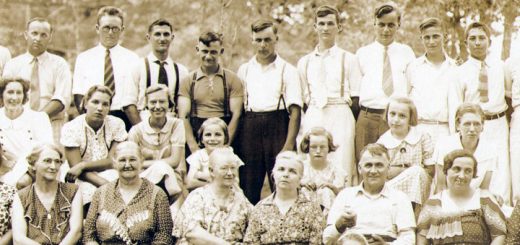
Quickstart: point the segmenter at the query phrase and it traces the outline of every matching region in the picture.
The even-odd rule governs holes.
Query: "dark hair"
[[[473,178],[477,177],[477,168],[478,164],[476,159],[470,151],[461,149],[460,149],[449,152],[444,158],[444,162],[443,171],[445,175],[447,175],[447,171],[452,167],[455,160],[459,158],[467,157],[473,160]]]
[[[473,22],[466,27],[464,35],[465,39],[464,37],[465,41],[468,37],[469,33],[472,29],[482,29],[486,34],[490,42],[491,31],[489,27],[485,24],[481,22]]]
[[[122,23],[122,26],[124,26],[124,15],[123,11],[119,8],[112,6],[105,6],[100,9],[99,10],[97,16],[97,23],[98,25],[101,18],[101,17],[106,16],[115,16],[120,18]]]
[[[23,96],[22,104],[25,104],[29,99],[28,90],[29,92],[30,86],[30,81],[20,78],[5,78],[0,81],[0,105],[4,106],[3,105],[3,94],[6,88],[6,87],[9,83],[16,82],[20,83],[22,86],[23,93],[24,97]]]
[[[251,24],[251,31],[255,33],[262,31],[270,27],[272,27],[273,33],[276,34],[277,34],[277,28],[273,21],[268,19],[259,19]]]
[[[27,22],[26,27],[27,31],[29,29],[29,25],[34,22],[48,23],[49,24],[50,32],[51,33],[53,32],[53,28],[52,25],[48,19],[40,17],[34,17],[36,18],[32,18]]]
[[[202,140],[205,128],[210,125],[217,125],[223,130],[224,134],[224,144],[227,144],[229,141],[229,134],[227,124],[221,119],[217,117],[213,117],[205,120],[200,127],[197,133],[198,140],[199,144],[199,147],[203,148],[204,146],[202,142]]]
[[[109,95],[110,99],[110,104],[112,104],[113,92],[107,87],[103,85],[93,85],[93,86],[89,88],[82,100],[80,105],[81,111],[80,113],[85,113],[86,111],[85,106],[86,104],[91,98],[95,92],[105,93],[105,94]]]
[[[173,28],[170,22],[167,20],[163,18],[160,18],[151,23],[148,28],[148,33],[152,33],[151,32],[154,26],[167,26],[169,27],[171,32],[173,32]]]
[[[388,159],[390,159],[389,155],[388,150],[385,146],[379,143],[371,143],[367,145],[361,150],[360,155],[361,156],[366,152],[370,153],[371,155],[384,156]]]
[[[202,43],[206,46],[209,47],[212,42],[219,42],[222,46],[223,42],[223,35],[217,32],[209,31],[204,33],[199,37],[198,41]]]
[[[401,13],[396,4],[392,2],[389,2],[382,4],[377,7],[376,8],[374,12],[374,17],[377,19],[381,18],[386,15],[391,13],[394,12],[397,14],[398,23],[400,23],[401,17]]]
[[[407,105],[409,109],[409,116],[410,114],[409,125],[412,126],[416,126],[418,123],[418,116],[417,109],[415,105],[412,100],[406,97],[396,96],[398,97],[391,97],[388,103],[387,104],[385,111],[385,121],[388,122],[388,114],[390,103],[394,102]]]
[[[340,18],[338,9],[329,5],[323,5],[318,7],[315,13],[315,16],[314,21],[316,22],[318,17],[324,17],[328,15],[332,14],[334,15],[336,19],[336,22],[339,26],[340,22]]]
[[[329,151],[327,152],[334,152],[337,148],[336,144],[334,146],[333,138],[332,134],[322,127],[313,127],[305,134],[300,144],[300,148],[303,153],[309,153],[310,141],[310,136],[323,136],[327,138]]]
[[[485,115],[480,105],[472,103],[466,103],[468,102],[461,104],[457,109],[455,115],[455,125],[459,125],[460,124],[460,120],[465,114],[470,113],[476,114],[480,116],[481,120],[482,124],[485,120]]]
[[[441,28],[442,31],[444,31],[444,26],[439,18],[430,17],[425,19],[424,19],[419,26],[419,28],[420,32],[424,32],[426,29],[434,27],[437,27]]]

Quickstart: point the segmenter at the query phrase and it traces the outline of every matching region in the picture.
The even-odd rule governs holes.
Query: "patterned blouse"
[[[128,204],[125,204],[118,189],[118,181],[111,182],[99,188],[95,193],[86,218],[84,228],[83,239],[84,243],[95,241],[101,244],[172,244],[172,240],[171,233],[173,224],[168,201],[165,193],[161,189],[145,179],[144,179],[138,192]]]
[[[254,208],[250,216],[244,241],[245,243],[262,244],[322,244],[322,234],[325,225],[322,212],[318,204],[309,200],[301,192],[296,201],[284,216],[275,204],[274,201],[275,192],[265,199],[259,202]]]
[[[510,218],[507,221],[507,231],[506,240],[505,244],[511,245],[520,244],[520,204],[517,204],[514,208]]]
[[[490,244],[492,239],[497,236],[506,234],[506,224],[505,217],[498,205],[492,201],[490,194],[477,189],[465,207],[460,207],[454,203],[447,190],[435,195],[427,201],[418,219],[418,233],[425,237],[434,244]]]
[[[399,140],[392,136],[390,129],[379,138],[377,142],[383,144],[388,149],[391,160],[390,165],[398,165],[405,164],[409,166],[420,166],[432,164],[433,159],[432,158],[434,147],[431,138],[428,134],[419,132],[415,127],[411,127],[409,132],[403,140]]]
[[[175,237],[180,238],[179,244],[189,244],[185,237],[187,233],[198,225],[210,233],[231,243],[242,242],[247,224],[248,218],[253,207],[248,200],[240,190],[234,188],[226,203],[230,205],[226,207],[217,206],[214,194],[209,185],[207,185],[196,189],[189,194],[176,218],[173,233]]]
[[[69,222],[71,211],[71,205],[79,187],[74,184],[60,182],[58,185],[58,190],[52,207],[50,211],[45,208],[34,189],[34,184],[25,188],[19,192],[19,196],[24,209],[25,216],[24,217],[27,223],[27,237],[43,245],[59,244],[68,233],[70,229]]]
[[[2,236],[10,230],[11,230],[11,216],[10,214],[12,206],[14,196],[16,193],[16,189],[13,187],[4,183],[0,182],[0,237]]]

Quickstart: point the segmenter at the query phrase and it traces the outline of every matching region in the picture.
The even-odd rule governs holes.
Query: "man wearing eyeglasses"
[[[125,123],[127,131],[141,120],[137,110],[139,71],[137,67],[139,60],[138,56],[134,53],[118,44],[120,39],[121,34],[124,30],[124,19],[122,10],[112,6],[105,6],[99,10],[97,18],[96,31],[99,37],[99,45],[83,52],[78,55],[75,66],[72,92],[74,96],[74,101],[79,111],[82,98],[89,88],[94,85],[104,85],[110,88],[114,93],[113,99],[110,110],[110,115],[121,118]]]

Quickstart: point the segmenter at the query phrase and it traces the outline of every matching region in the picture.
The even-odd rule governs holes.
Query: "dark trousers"
[[[114,110],[109,112],[109,115],[111,115],[119,118],[122,119],[125,124],[126,131],[129,132],[130,128],[131,130],[132,125],[129,119],[124,111],[120,110]]]
[[[359,114],[356,122],[355,137],[355,143],[356,161],[360,161],[360,151],[367,145],[371,143],[375,143],[382,134],[386,132],[389,128],[385,119],[384,112],[378,113],[369,112],[365,110],[361,110]]]
[[[253,205],[259,202],[265,174],[268,174],[271,191],[274,191],[274,184],[271,175],[276,156],[282,149],[286,139],[287,135],[289,119],[287,111],[283,110],[269,112],[245,112],[240,127],[236,142],[239,146],[237,150],[238,155],[246,164],[240,168],[240,185],[245,195]]]

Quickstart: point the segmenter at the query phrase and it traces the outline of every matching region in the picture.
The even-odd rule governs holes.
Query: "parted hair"
[[[317,8],[315,13],[315,17],[314,19],[316,23],[318,17],[324,17],[328,15],[332,14],[334,15],[336,19],[336,22],[339,26],[340,22],[340,18],[338,9],[332,6],[328,5],[322,5]]]
[[[31,18],[28,22],[27,20],[26,29],[28,29],[30,24],[34,22],[37,22],[48,23],[50,28],[50,32],[52,33],[53,31],[53,27],[49,20],[45,18],[41,17],[34,17],[36,18]]]
[[[150,94],[160,91],[164,92],[166,95],[168,99],[169,97],[169,90],[167,86],[163,84],[154,84],[147,88],[146,87],[145,94],[145,102],[148,103],[148,98]]]
[[[389,155],[388,150],[385,146],[379,143],[372,143],[367,145],[361,150],[360,155],[361,156],[366,152],[370,153],[373,156],[377,155],[378,156],[384,156],[388,159],[390,159]]]
[[[275,163],[273,169],[273,173],[274,171],[274,170],[279,163],[286,161],[294,162],[298,164],[298,167],[300,171],[299,173],[300,177],[303,176],[304,166],[303,162],[296,152],[294,151],[281,151],[276,157]]]
[[[465,114],[470,113],[476,114],[480,116],[481,118],[481,122],[483,123],[485,119],[485,115],[480,105],[473,103],[466,103],[468,102],[461,104],[457,109],[455,115],[455,125],[459,125],[461,119]]]
[[[106,16],[115,16],[120,18],[122,22],[123,27],[124,25],[124,13],[121,9],[114,6],[105,6],[101,8],[100,8],[97,15],[97,23],[98,25],[101,18],[101,17]]]
[[[269,19],[263,18],[257,20],[251,24],[251,31],[255,33],[258,32],[262,31],[270,27],[272,27],[273,33],[276,34],[277,34],[277,27],[273,21]]]
[[[332,134],[322,127],[313,127],[305,134],[300,144],[300,150],[304,153],[309,153],[310,141],[310,137],[313,136],[323,136],[327,138],[329,151],[327,152],[334,152],[337,148],[337,147],[334,143]]]
[[[103,85],[93,85],[93,86],[89,88],[82,100],[80,106],[81,112],[79,113],[85,113],[86,111],[85,106],[86,104],[91,98],[95,92],[100,92],[109,95],[110,99],[110,104],[112,104],[113,92],[107,87]]]
[[[20,83],[22,86],[23,94],[24,96],[23,97],[22,104],[25,104],[28,100],[28,92],[30,88],[30,81],[20,78],[5,78],[0,81],[0,105],[3,106],[3,94],[8,84],[14,82]]]
[[[470,151],[462,149],[458,149],[448,153],[443,159],[444,163],[443,170],[444,174],[447,175],[447,171],[452,167],[454,162],[456,159],[466,157],[472,159],[473,163],[473,178],[477,177],[477,169],[478,163],[475,157],[474,156]]]
[[[441,20],[437,18],[431,17],[424,19],[419,26],[419,28],[420,32],[424,32],[426,29],[434,27],[438,27],[442,29],[444,32],[444,26]]]
[[[374,18],[377,19],[378,19],[384,16],[393,12],[396,12],[398,20],[398,23],[400,23],[401,19],[401,13],[399,9],[395,3],[393,2],[386,2],[376,7],[374,13]]]
[[[197,139],[199,143],[199,147],[203,148],[204,146],[202,142],[203,135],[206,127],[210,125],[218,125],[222,130],[224,134],[224,144],[227,144],[229,141],[229,136],[228,127],[225,121],[217,117],[213,117],[205,120],[202,124],[197,133]]]
[[[486,34],[486,35],[490,41],[491,31],[489,27],[489,26],[484,23],[480,22],[472,22],[466,27],[464,35],[465,39],[466,40],[467,40],[469,33],[472,29],[482,29]]]
[[[385,121],[388,122],[388,117],[389,107],[391,103],[395,103],[404,104],[409,108],[409,117],[410,115],[409,124],[411,126],[416,126],[418,123],[418,116],[417,109],[415,105],[412,100],[406,97],[397,96],[395,97],[391,97],[389,102],[387,103],[385,111]]]
[[[223,35],[220,33],[212,31],[208,31],[200,35],[198,41],[202,43],[206,46],[209,47],[212,41],[213,42],[219,42],[222,46],[223,42]]]
[[[27,161],[30,166],[34,166],[34,165],[39,158],[41,153],[43,150],[48,149],[52,150],[59,154],[60,159],[63,160],[64,158],[64,151],[54,143],[47,143],[39,145],[38,145],[33,148],[31,152],[26,158]]]
[[[160,18],[151,23],[148,28],[148,33],[152,33],[151,32],[154,26],[168,26],[171,32],[173,32],[173,28],[171,23],[167,20],[163,18]]]

